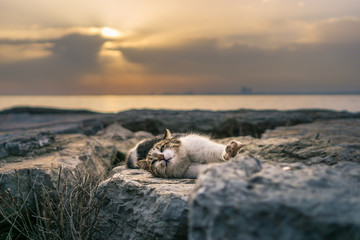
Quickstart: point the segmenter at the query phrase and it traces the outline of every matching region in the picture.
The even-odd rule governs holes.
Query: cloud
[[[97,59],[100,49],[102,45],[106,40],[99,36],[89,36],[77,34],[73,34],[64,37],[60,39],[54,41],[54,45],[49,49],[53,54],[53,60],[61,65],[57,67],[60,69],[64,68],[73,72],[93,71],[97,71],[98,64]],[[54,65],[58,65],[55,62]]]
[[[358,65],[360,61],[360,42],[355,42],[351,44],[340,42],[335,42],[327,44],[293,44],[276,49],[268,50],[236,44],[231,47],[220,48],[216,39],[199,39],[185,45],[171,48],[148,48],[144,49],[130,48],[121,48],[120,50],[128,61],[143,65],[147,70],[149,74],[186,76],[189,80],[186,84],[191,84],[191,79],[200,76],[204,79],[209,79],[200,88],[192,89],[199,92],[210,91],[238,92],[243,85],[252,87],[258,91],[283,92],[283,91],[306,92],[360,91],[360,83],[358,79],[360,72]],[[161,82],[153,82],[161,87]]]
[[[46,49],[50,54],[49,56],[37,59],[30,59],[22,61],[9,63],[4,63],[0,64],[0,84],[6,86],[13,86],[10,88],[0,88],[0,93],[5,94],[20,93],[24,94],[29,93],[50,93],[71,92],[75,81],[83,74],[88,73],[95,73],[101,71],[101,66],[98,62],[98,54],[105,40],[99,36],[93,36],[77,34],[71,34],[58,39],[50,40],[39,40],[34,42],[50,43],[51,46]],[[0,44],[3,43],[16,45],[21,44],[34,43],[33,39],[29,41],[21,40],[7,41],[1,40]]]
[[[307,31],[304,31],[304,35],[300,38],[298,42],[303,43],[320,43],[324,44],[329,43],[336,43],[343,44],[360,43],[360,18],[356,17],[344,17],[342,18],[332,18],[315,22],[313,23],[309,23],[307,27]]]
[[[331,19],[321,22],[315,26],[315,30],[317,33],[319,41],[326,42],[349,43],[360,43],[360,18],[350,17],[346,17],[344,18],[339,18]]]
[[[308,24],[310,31],[300,42],[293,41],[302,34],[294,34],[299,31],[285,33],[292,25],[293,21],[281,21],[267,22],[268,26],[278,26],[277,30],[266,32],[224,34],[207,37],[182,34],[181,38],[176,34],[161,31],[157,32],[150,30],[146,32],[137,31],[117,40],[110,41],[98,35],[92,35],[75,33],[49,38],[0,39],[1,50],[0,56],[20,56],[25,59],[14,58],[9,62],[0,62],[0,94],[53,94],[94,94],[183,92],[192,91],[196,93],[235,93],[240,91],[242,86],[248,86],[259,92],[341,92],[360,91],[358,62],[360,62],[360,22],[358,18],[348,17],[324,20]],[[276,48],[263,42],[276,43]]]

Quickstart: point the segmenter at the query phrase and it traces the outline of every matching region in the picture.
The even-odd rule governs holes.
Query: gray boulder
[[[360,113],[339,112],[326,110],[306,110],[284,111],[268,110],[264,111],[246,110],[224,111],[200,111],[202,110],[186,111],[154,110],[132,110],[119,113],[116,117],[117,121],[121,123],[126,128],[134,132],[144,130],[156,135],[162,133],[165,128],[169,128],[172,132],[184,132],[193,131],[206,133],[210,134],[216,138],[221,138],[233,136],[244,136],[248,135],[259,138],[268,129],[273,129],[279,126],[290,126],[303,123],[310,123],[320,119],[358,118]]]
[[[264,111],[246,110],[224,111],[203,111],[199,110],[189,111],[153,110],[134,110],[121,112],[117,114],[103,114],[86,111],[74,111],[54,109],[20,108],[16,108],[0,112],[0,131],[14,130],[34,128],[59,134],[78,133],[83,133],[87,135],[94,135],[108,126],[116,122],[133,132],[142,131],[146,131],[156,135],[163,133],[164,129],[168,128],[173,132],[187,132],[192,131],[210,134],[216,138],[221,138],[233,136],[242,136],[249,135],[258,138],[267,130],[280,126],[290,126],[305,123],[310,123],[316,120],[327,119],[354,119],[360,117],[359,113],[340,112],[325,110],[307,110],[285,111],[268,110]]]
[[[36,199],[39,199],[44,190],[49,189],[53,194],[58,178],[60,165],[62,169],[61,181],[71,184],[77,173],[85,173],[77,169],[91,172],[91,176],[95,178],[103,179],[105,173],[109,171],[118,154],[113,144],[105,139],[88,138],[82,135],[62,135],[57,137],[51,142],[46,142],[43,148],[49,148],[53,151],[40,151],[37,147],[32,148],[22,147],[27,145],[37,146],[42,144],[30,137],[26,142],[23,137],[21,141],[11,141],[13,145],[17,144],[23,149],[29,150],[29,152],[24,152],[25,156],[18,156],[20,154],[9,151],[10,155],[0,162],[0,212],[0,239],[4,239],[9,237],[7,233],[11,227],[3,218],[3,213],[13,216],[15,205],[24,210],[24,206],[35,213]],[[84,176],[82,181],[86,181]],[[18,222],[21,222],[20,217]]]
[[[111,124],[108,126],[103,130],[97,133],[97,135],[99,135],[105,138],[116,140],[125,140],[134,137],[134,133],[127,129],[123,127],[118,123],[114,122],[116,123]]]
[[[360,239],[360,165],[352,162],[342,162],[332,167],[322,164],[307,166],[300,163],[276,164],[263,164],[261,171],[256,159],[243,156],[241,159],[223,164],[209,170],[199,178],[189,202],[189,240],[206,239],[236,239],[253,240],[270,239],[283,240],[336,239],[340,240],[347,239]]]
[[[94,135],[100,131],[104,129],[104,127],[102,123],[99,119],[95,118],[96,119],[87,119],[82,122],[81,127],[83,133],[88,136]]]
[[[22,131],[28,129],[42,129],[42,131],[47,131],[59,133],[80,133],[81,131],[82,121],[89,119],[94,119],[94,117],[104,118],[107,116],[104,114],[87,114],[79,112],[79,113],[66,112],[66,110],[63,114],[57,113],[57,114],[51,111],[46,112],[44,108],[44,113],[36,112],[16,112],[12,113],[7,111],[0,112],[0,131]]]
[[[64,170],[71,171],[81,166],[85,166],[92,171],[94,175],[99,176],[108,172],[115,160],[117,151],[112,143],[108,141],[100,139],[93,139],[80,135],[66,135],[62,136],[58,136],[56,141],[51,144],[51,148],[56,150],[36,155],[33,151],[25,157],[19,156],[10,156],[5,158],[4,162],[0,162],[0,194],[4,194],[8,190],[17,194],[18,189],[17,182],[19,177],[23,194],[26,195],[29,190],[29,182],[35,182],[39,185],[48,185],[53,174],[56,174],[61,165]]]
[[[268,130],[263,134],[262,138],[289,138],[298,137],[296,138],[304,137],[317,139],[330,142],[334,144],[342,145],[359,143],[360,137],[360,119],[337,119],[333,120],[318,120],[312,123],[302,124],[297,125],[293,126],[282,126],[272,130]]]
[[[343,146],[337,146],[327,142],[310,138],[278,138],[258,139],[247,137],[240,137],[238,138],[232,138],[217,140],[219,142],[224,144],[228,143],[231,139],[235,139],[245,144],[245,145],[240,152],[260,159],[269,163],[282,163],[300,162],[309,165],[323,163],[330,165],[333,165],[341,161],[351,161],[355,160],[355,156],[347,151]]]
[[[102,208],[99,214],[99,228],[102,234],[108,235],[112,233],[110,239],[140,239],[138,240],[155,239],[182,240],[187,238],[188,206],[187,200],[194,185],[194,180],[188,179],[168,179],[154,178],[148,173],[142,170],[128,169],[124,166],[114,168],[111,178],[103,182],[101,187],[103,191],[108,191],[106,198],[106,203]]]
[[[36,153],[52,151],[50,150],[52,149],[46,148],[54,142],[54,136],[51,132],[31,131],[24,131],[20,132],[14,132],[10,133],[0,134],[0,160],[9,156],[24,156],[30,153]]]
[[[330,143],[333,145],[342,147],[346,152],[352,159],[352,161],[360,162],[360,119],[337,119],[333,120],[319,120],[312,123],[305,124],[301,124],[294,126],[285,126],[279,127],[273,130],[268,130],[263,134],[262,138],[266,139],[271,138],[309,138],[319,140]]]

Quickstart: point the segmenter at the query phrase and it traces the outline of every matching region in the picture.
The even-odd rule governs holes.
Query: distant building
[[[188,91],[183,93],[185,95],[194,95],[194,92],[191,90]]]
[[[241,89],[241,94],[252,94],[253,91],[252,90],[250,87],[243,86]]]

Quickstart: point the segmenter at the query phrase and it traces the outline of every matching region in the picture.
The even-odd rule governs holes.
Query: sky
[[[0,94],[4,95],[125,94],[161,94],[165,93],[224,94],[240,94],[243,87],[251,88],[254,93],[360,93],[360,0],[354,0],[202,0],[121,0],[76,0],[51,1],[39,0],[0,0]]]

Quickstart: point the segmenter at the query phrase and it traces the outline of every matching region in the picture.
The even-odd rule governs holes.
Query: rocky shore
[[[97,190],[97,196],[105,196],[97,214],[96,226],[91,234],[91,239],[266,239],[360,239],[360,113],[341,112],[321,110],[271,111],[242,110],[217,112],[205,111],[135,110],[112,114],[103,114],[78,110],[39,109],[31,108],[15,108],[0,112],[0,197],[5,198],[10,191],[16,199],[31,192],[28,179],[37,187],[48,186],[54,183],[60,167],[71,173],[84,166],[95,176],[102,181]],[[158,179],[141,170],[126,169],[124,162],[127,151],[140,140],[162,133],[166,127],[173,132],[197,132],[211,135],[216,141],[225,143],[232,139],[236,139],[246,144],[239,156],[234,160],[214,167],[200,175],[198,180],[180,179]],[[0,218],[0,239],[5,239],[9,231],[9,225]],[[0,208],[6,212],[11,210],[4,202],[0,202]],[[34,204],[34,198],[28,197],[28,205]]]

